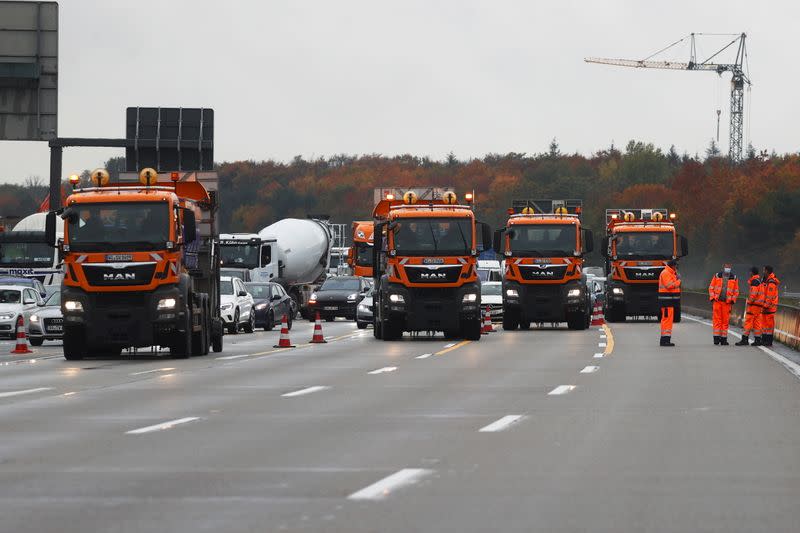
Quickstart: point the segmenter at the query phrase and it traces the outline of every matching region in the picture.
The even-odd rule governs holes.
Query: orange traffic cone
[[[602,306],[600,302],[596,301],[593,308],[592,318],[591,325],[594,326],[601,326],[605,324],[604,314],[603,313]]]
[[[34,352],[28,347],[26,331],[25,332],[24,320],[22,316],[20,316],[17,321],[16,328],[16,334],[17,342],[15,348],[9,353],[14,354],[27,354]]]
[[[322,329],[322,325],[320,315],[317,310],[315,321],[312,339],[308,342],[313,343],[327,343],[323,335]]]
[[[281,330],[279,342],[274,348],[292,348],[296,345],[292,345],[289,337],[288,320],[286,315],[284,314],[282,318],[281,325]]]
[[[484,315],[484,321],[483,326],[481,334],[487,334],[495,331],[492,324],[491,317],[490,306],[487,306]]]

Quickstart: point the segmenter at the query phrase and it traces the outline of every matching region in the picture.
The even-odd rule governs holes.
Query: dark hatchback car
[[[369,290],[370,286],[368,279],[352,276],[339,276],[328,278],[311,296],[308,302],[310,313],[310,319],[314,320],[317,311],[325,321],[332,321],[337,317],[343,317],[350,320],[355,320],[357,306]]]
[[[267,331],[272,330],[275,326],[281,322],[283,316],[287,315],[288,325],[290,329],[293,315],[292,308],[292,301],[281,285],[276,283],[246,282],[245,286],[247,290],[252,296],[254,300],[255,318],[255,326],[263,328]]]

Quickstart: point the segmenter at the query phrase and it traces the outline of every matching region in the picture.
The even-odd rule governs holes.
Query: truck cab
[[[374,221],[357,221],[352,223],[352,245],[348,254],[348,263],[354,275],[361,277],[373,278],[373,243]]]
[[[606,274],[605,315],[608,320],[614,322],[625,321],[628,316],[659,316],[658,285],[659,277],[667,262],[688,255],[688,240],[677,234],[675,224],[677,215],[664,208],[618,208],[606,210],[607,234],[602,243],[602,251],[605,258]],[[676,322],[680,320],[680,304],[675,313]]]
[[[0,232],[0,276],[35,278],[44,285],[60,285],[63,275],[63,271],[59,250],[48,245],[45,233],[47,213],[42,212],[29,215],[18,222],[11,231]],[[56,240],[63,239],[63,220],[57,219]]]
[[[582,200],[517,200],[509,211],[510,216],[505,227],[495,233],[494,246],[496,252],[504,256],[503,291],[503,325],[506,330],[528,329],[532,323],[567,323],[570,329],[587,329],[591,318],[591,299],[583,272],[583,255],[593,250],[593,233],[581,225]]]
[[[221,268],[233,275],[237,270],[242,272],[238,277],[245,281],[260,282],[270,282],[279,276],[279,270],[276,249],[276,240],[264,238],[254,233],[228,233],[219,235],[219,241]]]
[[[393,340],[402,336],[403,332],[442,331],[448,337],[461,337],[471,340],[479,340],[481,335],[480,286],[476,268],[479,243],[488,244],[491,236],[488,226],[476,221],[471,205],[457,205],[456,195],[451,191],[443,191],[432,199],[418,203],[418,196],[412,192],[404,193],[402,201],[388,198],[379,202],[375,209],[374,253],[375,277],[374,307],[375,311],[375,336],[384,340]]]

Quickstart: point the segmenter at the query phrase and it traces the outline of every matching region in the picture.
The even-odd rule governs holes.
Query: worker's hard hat
[[[155,185],[158,179],[158,175],[155,169],[148,167],[141,170],[139,174],[139,181],[144,185],[148,186]]]

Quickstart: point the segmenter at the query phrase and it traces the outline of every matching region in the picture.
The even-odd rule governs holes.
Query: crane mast
[[[734,39],[703,61],[697,61],[695,35],[705,35],[693,33],[640,60],[588,57],[583,60],[588,63],[592,63],[635,68],[646,68],[671,70],[710,71],[721,75],[725,72],[731,72],[729,151],[730,160],[736,162],[741,160],[742,156],[743,130],[744,126],[744,87],[752,84],[745,70],[747,64],[746,33],[736,34]],[[690,57],[688,62],[653,60],[653,57],[685,41],[690,38]],[[712,61],[724,51],[735,46],[736,50],[735,60],[731,63],[716,63]]]

